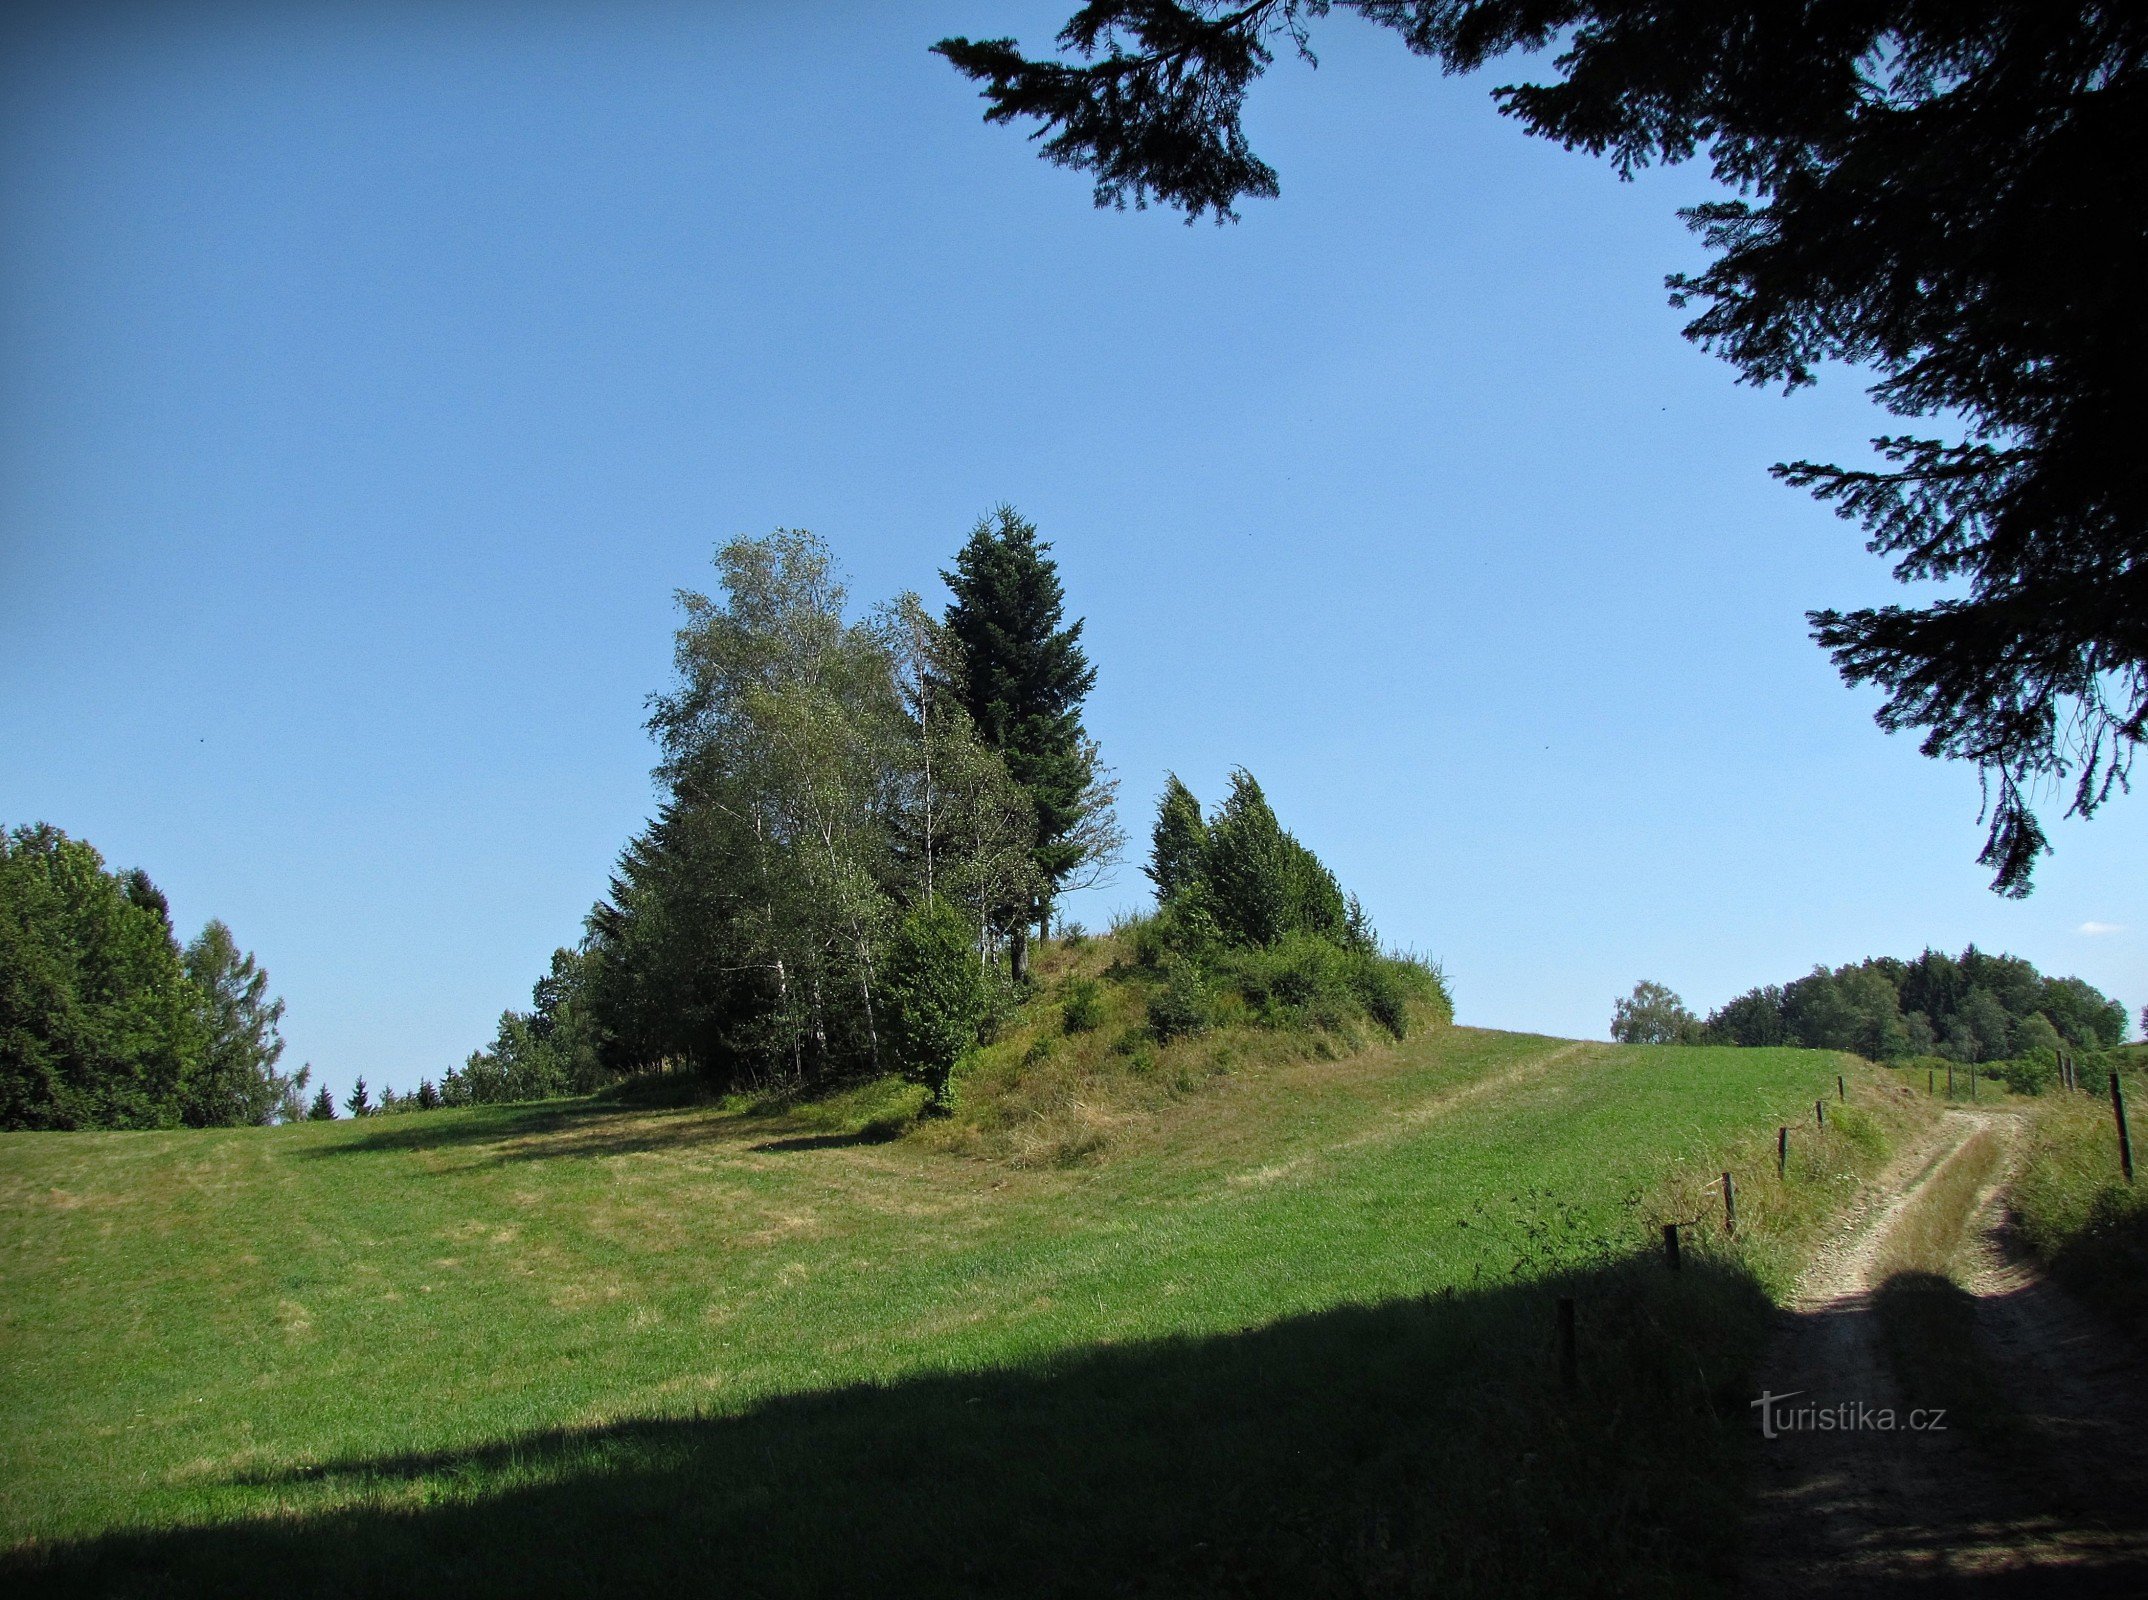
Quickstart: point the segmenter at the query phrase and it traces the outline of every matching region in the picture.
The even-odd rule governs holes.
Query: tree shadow
[[[755,1152],[799,1152],[830,1149],[844,1149],[889,1143],[899,1137],[903,1129],[901,1124],[893,1122],[874,1122],[848,1132],[791,1136],[754,1143],[747,1148]]]
[[[830,1129],[831,1113],[811,1102],[786,1102],[759,1109],[728,1110],[705,1099],[644,1099],[608,1096],[491,1106],[460,1112],[420,1112],[381,1117],[355,1136],[307,1148],[309,1158],[333,1160],[361,1153],[470,1153],[473,1166],[593,1158],[727,1144],[746,1152],[778,1152],[846,1148],[889,1142],[898,1137],[910,1119],[882,1112],[854,1127]]]
[[[137,1530],[17,1552],[0,1570],[14,1594],[303,1595],[307,1594],[1202,1595],[1713,1593],[1731,1581],[1748,1365],[1768,1322],[1766,1298],[1738,1271],[1701,1261],[1676,1275],[1633,1260],[1549,1281],[1330,1310],[1239,1332],[1043,1354],[1018,1367],[944,1373],[765,1400],[733,1415],[647,1420],[233,1478],[217,1493],[235,1520],[163,1530]],[[1579,1382],[1560,1385],[1556,1296],[1579,1303]]]

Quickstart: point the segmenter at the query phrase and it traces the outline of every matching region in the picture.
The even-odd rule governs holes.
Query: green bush
[[[1074,1034],[1092,1031],[1103,1021],[1104,1011],[1100,985],[1092,978],[1074,978],[1066,986],[1061,1008],[1064,1032]]]
[[[2032,1096],[2041,1094],[2055,1082],[2057,1076],[2056,1063],[2053,1057],[2040,1054],[1987,1063],[1979,1069],[1987,1079],[1998,1079],[2015,1093]]]
[[[1159,1040],[1201,1034],[1214,1026],[1216,1019],[1216,998],[1209,977],[1196,962],[1176,957],[1164,963],[1164,981],[1148,1002],[1147,1012],[1150,1026]]]
[[[1379,955],[1365,949],[1344,949],[1325,939],[1303,933],[1288,935],[1270,945],[1226,951],[1215,959],[1217,977],[1241,994],[1257,1019],[1271,1025],[1298,1023],[1334,1029],[1356,1015],[1368,1016],[1399,1040],[1407,1033],[1413,1004],[1422,1004],[1438,1022],[1451,1021],[1452,1009],[1441,974],[1426,964],[1411,957]]]
[[[927,1088],[935,1104],[945,1105],[950,1074],[957,1059],[978,1040],[981,1029],[993,1013],[994,994],[988,971],[979,965],[964,918],[945,900],[913,909],[904,919],[891,942],[885,986],[892,1039],[899,1070]]]

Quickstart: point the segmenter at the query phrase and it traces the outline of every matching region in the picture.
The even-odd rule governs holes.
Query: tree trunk
[[[1026,920],[1019,920],[1013,925],[1010,938],[1011,972],[1013,981],[1018,984],[1025,983],[1028,978],[1028,925]]]

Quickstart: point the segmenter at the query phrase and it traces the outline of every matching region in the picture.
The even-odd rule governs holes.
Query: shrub
[[[2038,1054],[1988,1063],[1979,1069],[1987,1079],[1998,1079],[2015,1093],[2029,1096],[2040,1095],[2056,1081],[2056,1058]]]
[[[1092,978],[1077,978],[1067,983],[1061,1009],[1064,1031],[1070,1035],[1092,1031],[1102,1023],[1104,1012],[1100,985]]]
[[[1217,958],[1218,973],[1242,995],[1258,1019],[1269,1024],[1309,1021],[1322,1025],[1337,1024],[1353,1008],[1348,955],[1331,942],[1298,932],[1266,945],[1230,950]]]
[[[1209,979],[1197,963],[1178,957],[1165,963],[1163,984],[1151,997],[1147,1008],[1149,1023],[1158,1038],[1164,1040],[1203,1033],[1213,1026],[1216,1018],[1215,994]]]
[[[886,982],[890,1030],[898,1066],[905,1074],[926,1087],[936,1105],[946,1104],[949,1075],[958,1057],[978,1040],[980,1029],[992,1013],[993,996],[988,974],[978,963],[964,918],[944,900],[914,909],[902,921],[891,944]]]

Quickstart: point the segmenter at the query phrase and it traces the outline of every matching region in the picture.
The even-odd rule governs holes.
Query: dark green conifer
[[[1097,812],[1095,751],[1081,724],[1080,706],[1096,675],[1080,646],[1081,619],[1063,626],[1064,592],[1035,526],[1004,504],[978,522],[956,560],[955,571],[941,573],[955,597],[945,620],[962,653],[964,704],[985,742],[999,752],[1035,807],[1037,833],[1033,856],[1048,887],[1028,904],[1008,909],[1018,969],[1023,963],[1026,929],[1047,924],[1054,896],[1091,853],[1083,828]]]
[[[1143,869],[1156,888],[1159,906],[1168,902],[1195,880],[1208,831],[1195,795],[1173,772],[1160,799],[1152,837],[1151,862]]]

